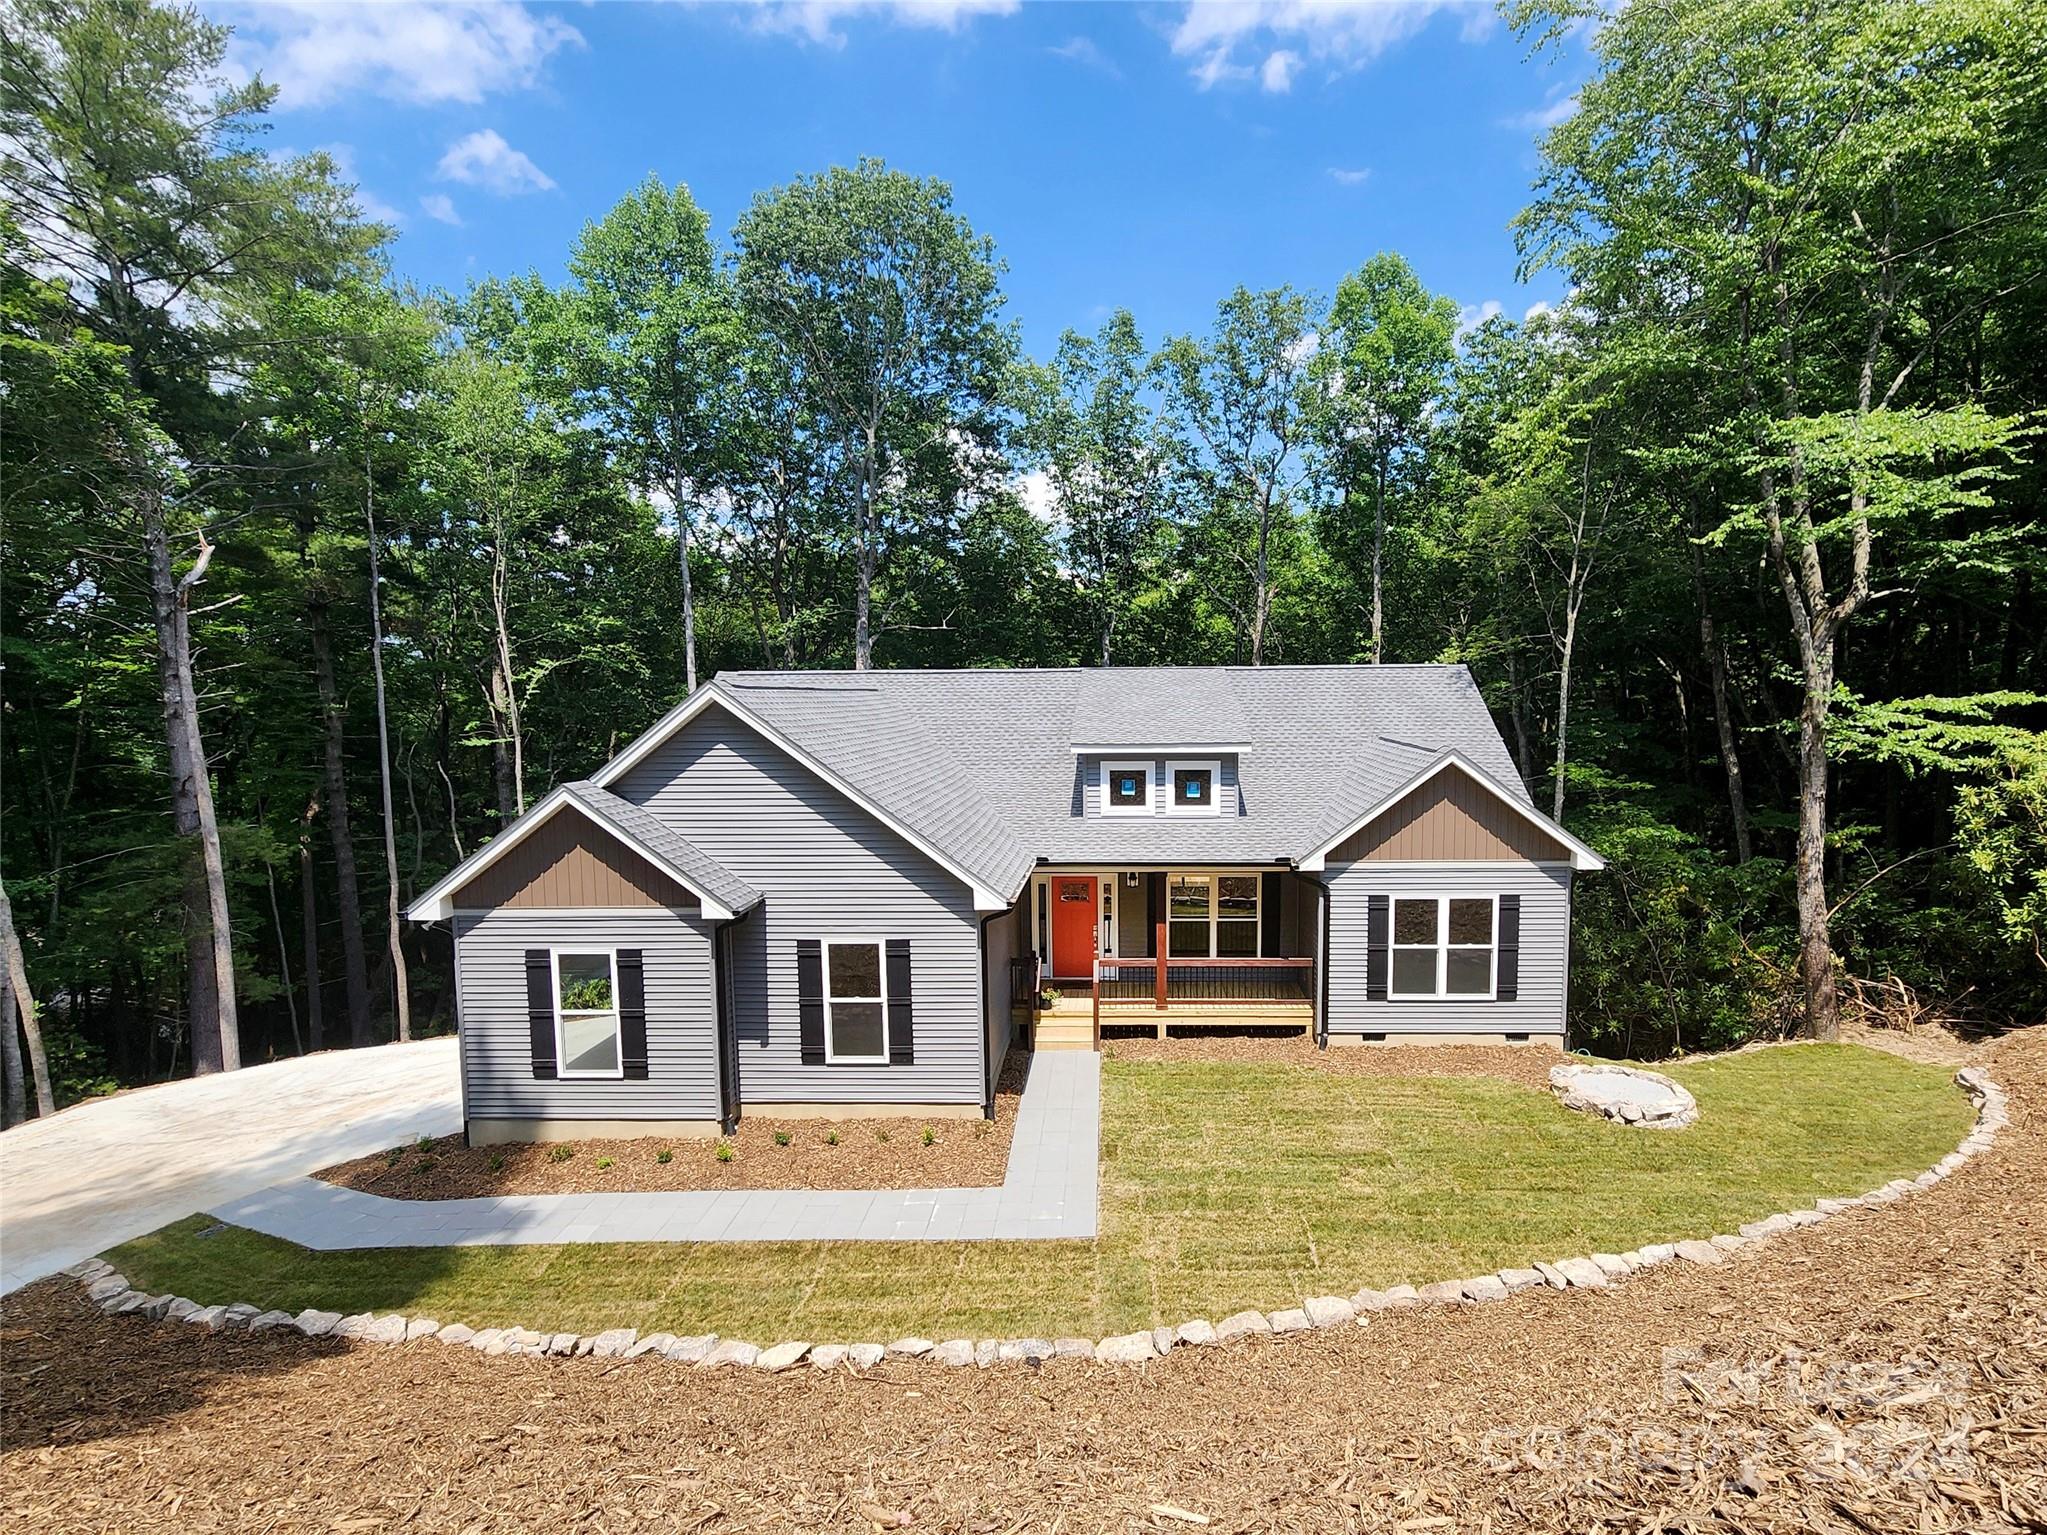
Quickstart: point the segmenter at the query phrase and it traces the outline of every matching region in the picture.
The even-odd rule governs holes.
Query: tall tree
[[[1051,508],[1060,520],[1068,562],[1093,618],[1095,661],[1110,666],[1118,627],[1142,591],[1169,507],[1171,449],[1149,394],[1148,354],[1132,315],[1119,309],[1093,338],[1067,332],[1050,367],[1026,370],[1023,405],[1028,446],[1041,469]]]
[[[1215,327],[1208,338],[1178,337],[1168,339],[1153,364],[1182,447],[1180,468],[1195,508],[1190,529],[1196,549],[1211,556],[1227,575],[1206,581],[1211,593],[1234,617],[1240,656],[1257,666],[1278,650],[1270,631],[1277,587],[1310,488],[1312,436],[1321,404],[1310,373],[1318,338],[1311,300],[1288,287],[1255,293],[1240,287],[1219,305]]]
[[[1914,6],[1806,6],[1794,0],[1687,1],[1627,9],[1601,24],[1593,42],[1599,65],[1574,117],[1550,133],[1537,201],[1521,221],[1526,261],[1563,266],[1593,305],[1617,311],[1688,294],[1683,324],[1726,337],[1717,355],[1742,388],[1746,421],[1722,441],[1741,444],[1754,498],[1722,530],[1758,529],[1784,605],[1800,679],[1796,875],[1807,1028],[1822,1039],[1839,1031],[1827,880],[1829,731],[1841,637],[1870,599],[1879,536],[1922,536],[1941,516],[1971,504],[1970,479],[2016,430],[1968,403],[1926,402],[1914,388],[1945,339],[1979,313],[1993,293],[1949,275],[1994,239],[2013,184],[2037,180],[2033,150],[2008,138],[2009,114],[1982,112],[1984,102],[2023,102],[2038,93],[2037,62],[2010,7],[1957,0]],[[1575,22],[1588,8],[1537,3],[1518,10],[1524,26],[1546,30]]]
[[[995,447],[999,424],[996,407],[1016,338],[999,319],[1001,269],[991,243],[953,211],[950,187],[863,159],[854,169],[836,168],[757,197],[735,228],[740,300],[751,321],[777,343],[789,388],[802,403],[808,427],[843,451],[851,500],[848,543],[853,574],[853,664],[864,671],[874,664],[877,583],[892,552],[927,535],[951,513],[959,482],[983,467],[977,460]]]
[[[352,205],[321,159],[279,163],[253,148],[250,133],[274,93],[259,81],[231,87],[221,74],[228,31],[190,12],[128,0],[22,0],[0,33],[0,174],[30,265],[62,277],[77,323],[124,350],[130,386],[175,444],[175,455],[132,454],[125,508],[134,523],[150,597],[174,823],[191,848],[185,890],[189,1019],[199,1069],[234,1068],[240,1057],[234,956],[226,875],[192,667],[192,596],[213,558],[206,492],[217,490],[234,414],[216,385],[234,367],[263,293],[276,283],[320,278],[362,242],[351,233]]]
[[[1370,661],[1384,660],[1383,573],[1389,490],[1420,452],[1454,361],[1458,308],[1449,298],[1429,293],[1400,255],[1381,252],[1339,283],[1314,365],[1329,397],[1317,423],[1344,508],[1362,500],[1370,505]]]

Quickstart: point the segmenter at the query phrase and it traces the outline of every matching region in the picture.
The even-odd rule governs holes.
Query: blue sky
[[[1148,338],[1204,328],[1231,287],[1293,284],[1323,293],[1376,250],[1394,249],[1474,316],[1497,304],[1514,317],[1560,291],[1553,275],[1517,286],[1510,220],[1526,199],[1541,129],[1569,110],[1583,58],[1536,58],[1482,6],[1415,0],[1260,0],[1190,5],[1015,4],[1015,0],[807,0],[797,3],[528,5],[415,0],[353,5],[294,0],[258,5],[209,0],[205,9],[238,28],[230,62],[281,87],[270,140],[279,149],[328,148],[360,183],[365,208],[398,224],[396,272],[423,285],[459,288],[475,276],[533,270],[557,279],[574,235],[650,171],[688,184],[722,235],[756,192],[864,154],[952,183],[960,212],[998,243],[1012,313],[1033,353],[1046,354],[1066,327],[1093,328],[1117,305],[1132,308]]]

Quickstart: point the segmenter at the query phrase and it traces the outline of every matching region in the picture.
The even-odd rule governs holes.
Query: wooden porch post
[[[1168,1006],[1167,991],[1167,921],[1162,914],[1156,924],[1155,941],[1155,1007],[1162,1013]]]

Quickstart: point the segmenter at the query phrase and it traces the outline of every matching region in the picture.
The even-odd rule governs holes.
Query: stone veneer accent
[[[1376,1312],[1434,1305],[1471,1305],[1500,1301],[1525,1288],[1601,1289],[1644,1269],[1675,1261],[1707,1266],[1724,1263],[1728,1254],[1850,1210],[1887,1205],[1943,1180],[1990,1146],[2008,1120],[2007,1094],[1976,1067],[1957,1071],[1955,1079],[1977,1106],[1976,1124],[1954,1151],[1913,1179],[1898,1178],[1857,1198],[1821,1198],[1810,1208],[1769,1215],[1728,1234],[1653,1245],[1618,1254],[1597,1253],[1502,1270],[1493,1274],[1308,1299],[1300,1306],[1271,1312],[1243,1311],[1214,1324],[1202,1319],[1097,1340],[1036,1338],[932,1341],[917,1337],[853,1344],[789,1341],[763,1346],[709,1334],[686,1337],[618,1328],[587,1337],[519,1328],[474,1329],[421,1317],[303,1311],[295,1317],[243,1303],[203,1306],[181,1297],[140,1293],[102,1259],[89,1259],[66,1270],[104,1312],[201,1325],[210,1331],[294,1329],[305,1335],[396,1346],[430,1339],[495,1355],[662,1359],[705,1369],[729,1367],[779,1373],[806,1361],[814,1368],[870,1368],[887,1357],[985,1369],[1002,1363],[1086,1359],[1105,1365],[1141,1364],[1177,1347],[1219,1346],[1247,1336],[1362,1325]]]

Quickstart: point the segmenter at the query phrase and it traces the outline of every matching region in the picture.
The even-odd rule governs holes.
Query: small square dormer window
[[[1102,767],[1102,815],[1107,816],[1147,816],[1153,813],[1153,767],[1150,761],[1108,761]]]
[[[1178,761],[1169,763],[1166,784],[1168,814],[1210,817],[1218,813],[1220,800],[1220,764],[1214,760],[1202,761]]]

